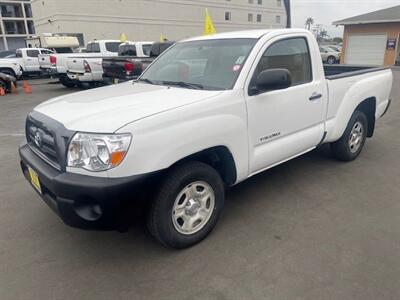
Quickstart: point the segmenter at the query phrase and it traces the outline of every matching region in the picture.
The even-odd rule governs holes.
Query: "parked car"
[[[328,45],[330,46],[326,46],[335,52],[341,53],[342,51],[342,47],[337,45]]]
[[[67,87],[73,87],[77,85],[78,81],[69,78],[67,74],[68,68],[68,58],[73,57],[73,58],[84,57],[91,57],[114,56],[118,56],[118,48],[121,42],[116,40],[95,40],[88,43],[86,49],[86,53],[72,53],[64,54],[40,55],[39,60],[41,69],[48,74],[55,77],[59,77],[60,83]]]
[[[320,50],[322,61],[325,63],[332,65],[340,62],[340,53],[337,52],[326,46],[320,46],[319,48]]]
[[[114,57],[104,58],[103,61],[102,66],[104,74],[103,77],[104,81],[110,83],[121,82],[129,80],[137,79],[146,68],[162,53],[176,42],[158,42],[151,45],[151,50],[147,53],[142,53],[148,56],[144,56],[136,55],[139,53],[136,49],[132,49],[132,45],[129,45],[130,50],[124,45],[120,45],[119,57]]]
[[[109,59],[117,58],[117,56],[111,55],[113,56],[108,55],[103,57],[70,57],[68,60],[68,70],[67,72],[69,79],[78,81],[78,83],[84,86],[90,85],[95,86],[103,83],[103,76],[104,72],[103,67],[103,61]],[[135,58],[145,58],[149,56],[152,44],[152,42],[127,42],[119,45],[118,54],[131,54],[135,56]],[[125,68],[132,67],[127,73],[136,74],[140,75],[142,72],[138,73],[139,67],[134,68],[134,63],[127,63],[123,65]]]
[[[279,29],[234,32],[194,38],[179,42],[150,65],[136,82],[129,82],[64,96],[40,104],[26,117],[26,144],[19,147],[23,174],[45,201],[69,226],[88,229],[108,229],[116,227],[121,213],[128,215],[127,205],[139,207],[140,199],[148,202],[148,227],[153,236],[164,245],[175,248],[185,248],[198,243],[208,235],[216,224],[224,205],[225,188],[235,185],[255,175],[310,151],[322,144],[331,144],[333,155],[341,161],[351,161],[359,157],[368,137],[373,137],[375,124],[388,110],[393,78],[391,68],[323,66],[315,38],[309,31],[300,29]]]

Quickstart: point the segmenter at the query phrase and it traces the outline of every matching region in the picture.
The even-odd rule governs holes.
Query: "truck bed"
[[[371,66],[349,65],[324,65],[324,69],[325,75],[327,80],[332,80],[349,77],[361,75],[373,72],[381,71],[390,68],[388,67],[377,67]]]

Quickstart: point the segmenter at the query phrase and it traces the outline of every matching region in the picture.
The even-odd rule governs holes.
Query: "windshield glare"
[[[256,39],[222,39],[220,40],[208,40],[178,43],[164,54],[153,64],[149,67],[141,77],[140,80],[150,82],[159,85],[177,85],[188,88],[192,87],[200,87],[201,89],[220,90],[232,89],[249,54],[253,47],[257,41]]]

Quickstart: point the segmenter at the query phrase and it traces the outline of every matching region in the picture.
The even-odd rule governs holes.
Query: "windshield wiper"
[[[193,89],[204,90],[205,87],[203,85],[194,83],[190,83],[179,81],[181,82],[169,81],[163,81],[162,84],[165,85],[171,85],[176,86]]]
[[[146,79],[139,79],[138,82],[145,82],[149,84],[155,85],[155,82],[154,82],[149,79],[145,78]]]

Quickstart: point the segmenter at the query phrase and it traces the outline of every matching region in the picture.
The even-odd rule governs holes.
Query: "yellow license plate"
[[[29,167],[28,167],[30,179],[31,183],[36,190],[41,194],[42,193],[41,188],[40,181],[38,175],[34,170]]]

